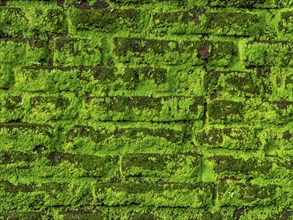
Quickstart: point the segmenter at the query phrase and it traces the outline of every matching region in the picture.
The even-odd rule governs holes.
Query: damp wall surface
[[[0,0],[0,215],[2,219],[89,219],[162,220],[257,219],[293,219],[293,0],[168,0],[28,1]]]

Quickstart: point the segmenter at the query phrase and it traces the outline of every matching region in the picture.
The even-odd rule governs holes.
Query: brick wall
[[[293,2],[289,0],[90,0],[27,1],[0,0],[0,216],[4,219],[167,219],[189,220],[194,219],[293,219],[293,22]]]

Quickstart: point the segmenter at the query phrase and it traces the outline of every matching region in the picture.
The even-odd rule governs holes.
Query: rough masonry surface
[[[0,219],[40,219],[72,219],[173,220],[194,220],[247,219],[286,220],[293,219],[293,0],[174,0],[48,0],[32,1],[0,0]]]

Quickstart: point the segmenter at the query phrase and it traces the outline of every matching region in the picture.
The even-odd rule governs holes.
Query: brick
[[[0,89],[4,89],[5,90],[9,89],[9,87],[11,87],[13,83],[13,66],[8,64],[9,65],[0,65]]]
[[[0,36],[3,37],[9,37],[9,36],[13,37],[17,36],[21,36],[23,29],[23,28],[27,28],[27,21],[20,8],[0,8]],[[14,27],[12,28],[11,29],[11,24]]]
[[[203,116],[204,100],[200,97],[177,97],[167,96],[163,97],[135,96],[130,97],[118,96],[110,96],[108,97],[88,97],[84,100],[87,111],[84,111],[82,117],[85,118],[93,118],[96,120],[105,120],[122,121],[120,120],[137,121],[141,120],[148,121],[172,121],[198,119]]]
[[[45,214],[41,212],[6,212],[8,213],[4,213],[0,214],[0,216],[2,216],[4,220],[9,219],[13,219],[20,220],[18,219],[29,220],[36,220],[42,218],[42,216]]]
[[[244,63],[246,67],[255,66],[282,66],[280,67],[288,66],[292,66],[293,64],[291,60],[292,54],[292,49],[293,45],[292,42],[288,41],[251,41],[244,47],[242,62]]]
[[[257,177],[255,178],[263,177],[271,171],[273,167],[273,163],[270,160],[266,159],[261,160],[257,158],[253,158],[253,157],[246,159],[240,158],[236,158],[232,156],[220,155],[216,155],[209,158],[215,162],[215,172],[221,175],[222,176],[239,176],[243,175],[245,177]]]
[[[167,141],[171,143],[179,143],[183,140],[184,129],[182,125],[178,125],[179,130],[174,129],[170,126],[166,127],[162,127],[157,125],[151,124],[152,128],[147,127],[149,124],[146,123],[144,126],[136,127],[138,126],[128,127],[117,126],[114,131],[110,130],[106,130],[103,125],[99,125],[100,129],[96,130],[92,127],[79,125],[75,126],[68,131],[66,135],[68,141],[72,141],[76,138],[81,137],[90,137],[94,142],[99,143],[104,141],[108,139],[117,138],[124,138],[136,140],[142,139],[149,136],[149,137],[156,138]]]
[[[211,12],[207,13],[206,18],[207,16],[207,22],[206,26],[207,26],[208,33],[220,35],[225,35],[246,36],[258,36],[260,33],[263,26],[262,22],[262,18],[260,15],[253,13],[240,11],[242,12],[228,12],[222,11],[224,12]]]
[[[188,11],[162,12],[153,14],[153,18],[151,30],[155,34],[163,36],[166,34],[202,34],[207,33],[217,35],[224,35],[247,36],[258,35],[261,30],[262,18],[257,14],[246,12],[224,12],[226,11],[213,12],[207,11],[203,9],[196,8]]]
[[[106,155],[108,154],[115,155],[126,153],[146,152],[147,153],[157,153],[178,152],[178,146],[190,142],[190,140],[184,140],[185,128],[184,124],[176,122],[177,123],[168,123],[165,125],[159,123],[149,122],[143,122],[125,123],[125,121],[119,122],[102,122],[98,123],[94,120],[93,124],[95,128],[89,126],[81,125],[75,126],[66,131],[66,142],[62,149],[74,154],[79,153],[84,154],[85,150],[90,154]],[[168,150],[166,152],[166,146],[168,146]],[[86,145],[86,149],[83,147]]]
[[[279,189],[278,190],[278,185],[273,184],[269,184],[265,186],[260,186],[255,184],[247,183],[231,183],[225,182],[218,185],[218,201],[220,206],[238,206],[239,203],[244,204],[241,206],[248,207],[263,206],[267,206],[275,204],[280,199],[280,195],[278,193]],[[285,189],[281,189],[285,191]]]
[[[24,9],[16,8],[1,8],[0,10],[1,14],[0,21],[1,26],[0,31],[0,37],[22,37],[31,38],[35,37],[42,38],[47,38],[47,34],[51,35],[56,34],[65,33],[64,16],[62,10],[58,9],[44,9],[28,8]],[[43,24],[46,23],[46,25]]]
[[[221,100],[219,99],[210,101],[207,105],[207,118],[209,121],[209,123],[216,124],[226,124],[232,122],[251,122],[260,121],[273,124],[280,124],[289,123],[292,119],[292,114],[293,108],[292,106],[293,102],[289,100],[286,100],[264,101],[260,98],[251,99],[247,99],[241,102],[237,101],[227,100]]]
[[[209,219],[221,219],[227,217],[227,218],[232,217],[232,214],[226,211],[218,212],[211,213],[210,211],[204,210],[202,208],[194,209],[196,208],[175,207],[169,208],[171,207],[157,208],[144,207],[143,211],[138,208],[135,209],[135,211],[130,211],[127,216],[129,220],[146,219],[165,219],[163,218],[170,219],[178,220],[183,219],[188,219],[192,220],[196,219],[200,220]]]
[[[80,177],[93,177],[97,178],[108,177],[114,177],[118,169],[118,157],[107,156],[103,157],[96,156],[92,155],[78,154],[72,154],[54,151],[47,155],[49,162],[50,169],[55,170],[55,173],[58,174],[59,166],[62,170],[62,163],[65,161],[70,163],[74,165],[77,173],[80,172]]]
[[[200,207],[212,205],[213,195],[213,184],[209,183],[183,184],[174,183],[166,184],[162,184],[130,183],[124,182],[126,183],[116,183],[110,184],[106,183],[96,184],[95,189],[96,204],[101,205],[109,205],[107,206],[138,204],[144,206],[169,207],[177,207],[175,206],[196,208]]]
[[[26,32],[24,33],[25,37],[32,38],[30,37],[35,37],[47,39],[48,34],[49,35],[55,35],[66,34],[65,17],[65,16],[64,12],[60,9],[56,9],[50,8],[46,9],[32,8],[28,8],[24,10],[26,20],[27,20],[28,24],[28,28]]]
[[[10,182],[5,180],[0,180],[0,191],[1,197],[6,199],[2,200],[1,204],[3,208],[2,210],[7,212],[9,210],[27,210],[27,207],[33,207],[35,211],[44,208],[48,208],[56,206],[73,206],[77,207],[82,206],[89,203],[93,198],[91,192],[91,188],[89,183],[76,182],[74,183],[58,182],[41,182],[22,183],[14,184]],[[23,200],[24,196],[27,199]]]
[[[292,140],[293,140],[293,136],[292,122],[290,121],[289,123],[285,123],[278,125],[273,125],[267,126],[264,130],[263,128],[263,132],[266,136],[266,137],[265,141],[269,143],[270,143],[270,147],[276,150],[279,150],[284,151],[293,149]],[[284,160],[285,162],[285,158],[284,156]],[[290,164],[290,162],[287,163]]]
[[[262,143],[260,141],[256,136],[257,130],[253,128],[245,126],[227,126],[223,127],[219,126],[216,126],[207,128],[195,132],[195,137],[193,141],[196,146],[202,146],[200,145],[206,146],[210,148],[215,148],[236,149],[248,150],[253,149],[259,149],[262,147]]]
[[[237,121],[241,121],[243,117],[243,113],[244,105],[242,102],[238,102],[226,100],[214,100],[207,104],[207,110],[208,120],[212,122],[218,122]]]
[[[24,118],[25,121],[37,122],[40,121],[48,121],[52,120],[52,121],[60,119],[69,119],[75,117],[77,113],[75,110],[76,101],[75,100],[75,96],[71,94],[67,94],[69,95],[59,96],[31,96],[28,101],[29,106],[27,110],[29,114],[25,115]]]
[[[28,175],[36,177],[58,177],[62,176],[65,180],[67,178],[88,177],[93,177],[97,179],[105,180],[117,177],[118,171],[118,157],[107,156],[101,157],[92,155],[78,154],[72,154],[56,151],[48,152],[46,146],[40,145],[33,148],[34,149],[29,149],[25,152],[10,150],[2,150],[0,153],[0,167],[4,176],[14,174],[18,172],[21,177]],[[39,172],[41,168],[43,172]],[[67,175],[71,173],[69,177]]]
[[[168,83],[167,79],[168,81],[167,69],[163,68],[152,68],[147,66],[139,67],[131,67],[129,66],[124,69],[123,75],[120,77],[126,82],[128,82],[128,88],[132,88],[134,89],[139,87],[143,83],[147,83],[148,87],[153,82],[155,83],[154,88],[155,89],[160,86]]]
[[[112,9],[108,8],[102,9],[78,9],[72,8],[69,12],[69,19],[71,23],[71,28],[75,31],[81,31],[85,30],[90,31],[113,32],[116,32],[122,29],[129,31],[136,31],[139,27],[139,17],[140,15],[138,10],[134,9],[127,9],[123,10],[119,9]]]
[[[191,220],[196,219],[203,220],[207,218],[210,219],[218,219],[226,217],[232,217],[233,213],[231,211],[222,209],[224,213],[217,212],[213,213],[199,208],[199,209],[184,207],[153,207],[149,206],[147,207],[143,207],[136,205],[129,205],[127,206],[107,206],[96,206],[94,210],[87,207],[83,209],[68,211],[63,211],[58,213],[64,218],[68,220],[77,219],[123,219],[135,220],[140,219],[147,219],[151,220],[156,219],[172,219],[176,220],[189,219]]]
[[[44,124],[20,123],[0,123],[0,139],[3,144],[1,149],[4,154],[5,159],[5,152],[8,153],[7,151],[12,149],[23,152],[32,151],[35,147],[39,147],[43,146],[49,147],[54,136],[53,130],[51,126]],[[26,159],[30,160],[29,155]],[[25,159],[25,153],[24,155]],[[9,160],[9,154],[8,157]]]
[[[292,218],[293,214],[293,211],[289,209],[288,210],[284,210],[278,213],[275,213],[271,215],[268,219],[269,220],[277,219],[284,220]]]
[[[155,180],[161,180],[169,182],[193,182],[198,178],[200,174],[201,164],[201,160],[199,155],[177,154],[166,154],[162,155],[158,154],[147,154],[137,153],[135,154],[127,154],[122,156],[122,160],[121,165],[122,175],[128,177],[146,177],[146,179]]]
[[[278,24],[279,30],[283,33],[288,34],[292,34],[293,32],[293,25],[292,27],[293,19],[293,11],[285,11],[287,12],[282,12],[281,15],[281,19],[279,23]]]
[[[207,72],[204,77],[204,83],[205,93],[213,97],[218,97],[226,95],[233,97],[237,96],[248,97],[260,96],[262,93],[262,88],[261,84],[262,80],[258,79],[257,75],[250,72],[225,71],[224,71],[215,71],[211,72]]]
[[[173,0],[157,0],[159,1],[153,0],[111,0],[109,1],[114,3],[121,4],[132,4],[136,5],[149,4],[153,3],[154,4],[158,2],[171,3],[175,5],[177,5],[182,6],[186,4],[187,3],[183,0],[178,0],[180,1],[176,0],[177,1]]]
[[[81,92],[79,93],[91,92],[100,91],[104,91],[114,87],[115,86],[123,87],[125,82],[119,79],[121,77],[115,77],[115,67],[97,66],[95,67],[62,67],[58,68],[44,67],[23,67],[15,70],[15,87],[23,91],[45,91],[52,91],[54,92],[61,91]]]
[[[271,1],[269,0],[238,0],[237,1],[231,0],[209,0],[208,3],[209,6],[214,7],[229,7],[248,8],[279,8],[288,7],[292,6],[292,2],[290,0],[280,1],[275,0]]]
[[[152,15],[152,24],[150,29],[152,33],[163,36],[166,34],[195,34],[202,33],[204,32],[206,27],[205,22],[201,21],[203,16],[205,19],[205,13],[203,9],[191,9],[193,10],[185,11],[163,12],[157,12]]]
[[[213,42],[203,41],[187,41],[179,42],[172,40],[142,39],[144,38],[124,38],[114,37],[114,43],[115,47],[114,52],[120,61],[125,63],[152,64],[185,64],[189,63],[193,65],[203,65],[205,57],[200,56],[200,51],[204,48],[208,47],[209,52],[208,53],[209,60],[208,64],[212,66],[226,66],[230,64],[233,58],[237,53],[235,46],[232,42],[224,41]]]
[[[258,78],[258,83],[261,83],[261,85],[263,92],[263,96],[267,99],[271,101],[275,101],[279,102],[283,100],[292,101],[291,97],[293,97],[293,86],[292,88],[293,83],[292,68],[288,67],[282,68],[275,66],[273,67],[258,67],[254,69],[253,70],[253,75]]]
[[[283,220],[290,219],[290,218],[292,215],[292,210],[288,209],[290,208],[283,207],[279,207],[279,209],[273,209],[277,206],[275,205],[270,205],[272,206],[250,207],[246,207],[240,208],[235,210],[235,214],[234,216],[239,218],[248,219],[252,218],[261,219],[273,220],[278,219]]]
[[[102,58],[102,51],[101,51],[99,39],[89,39],[67,38],[56,38],[54,42],[54,56],[53,61],[54,65],[59,66],[67,67],[78,66],[96,66],[101,64]]]
[[[39,65],[47,62],[47,56],[48,52],[47,49],[46,42],[39,40],[17,39],[1,38],[0,41],[0,64],[12,64],[15,66],[19,64],[26,65],[30,65],[37,64]]]
[[[80,9],[101,9],[109,7],[109,5],[106,0],[99,0],[92,2],[94,1],[90,1],[84,0],[85,1],[71,0],[65,0],[64,5],[67,6],[73,6]]]
[[[74,212],[73,210],[72,212],[68,211],[69,212],[64,212],[60,213],[60,214],[64,220],[71,220],[75,219],[79,220],[94,219],[105,219],[106,216],[108,216],[104,214],[106,213],[93,213],[87,212],[89,213],[83,213],[76,211]],[[118,215],[118,213],[116,217],[120,216]]]
[[[0,111],[1,115],[0,119],[0,123],[3,123],[11,121],[18,120],[22,117],[23,113],[23,109],[22,104],[23,98],[20,96],[16,95],[6,96],[1,96],[0,99]]]
[[[0,152],[0,165],[7,164],[12,164],[20,162],[30,163],[35,161],[37,157],[36,156],[36,155],[24,152],[16,151],[6,151],[4,150]]]
[[[162,90],[166,91],[169,87],[167,81],[167,70],[163,68],[139,67],[140,68],[127,67],[121,72],[117,73],[117,69],[114,67],[105,66],[85,67],[52,67],[48,66],[46,67],[25,67],[17,68],[14,73],[15,83],[14,87],[23,91],[32,91],[34,92],[39,91],[46,92],[68,91],[77,93],[83,95],[86,93],[100,93],[107,92],[111,90],[143,90],[144,86],[148,86],[152,85],[154,91],[158,90],[162,91]]]

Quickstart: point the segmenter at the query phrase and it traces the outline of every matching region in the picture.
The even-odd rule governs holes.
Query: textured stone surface
[[[293,219],[293,21],[293,0],[61,0],[47,1],[0,0],[0,219],[46,219],[180,220],[239,219],[288,220]]]

